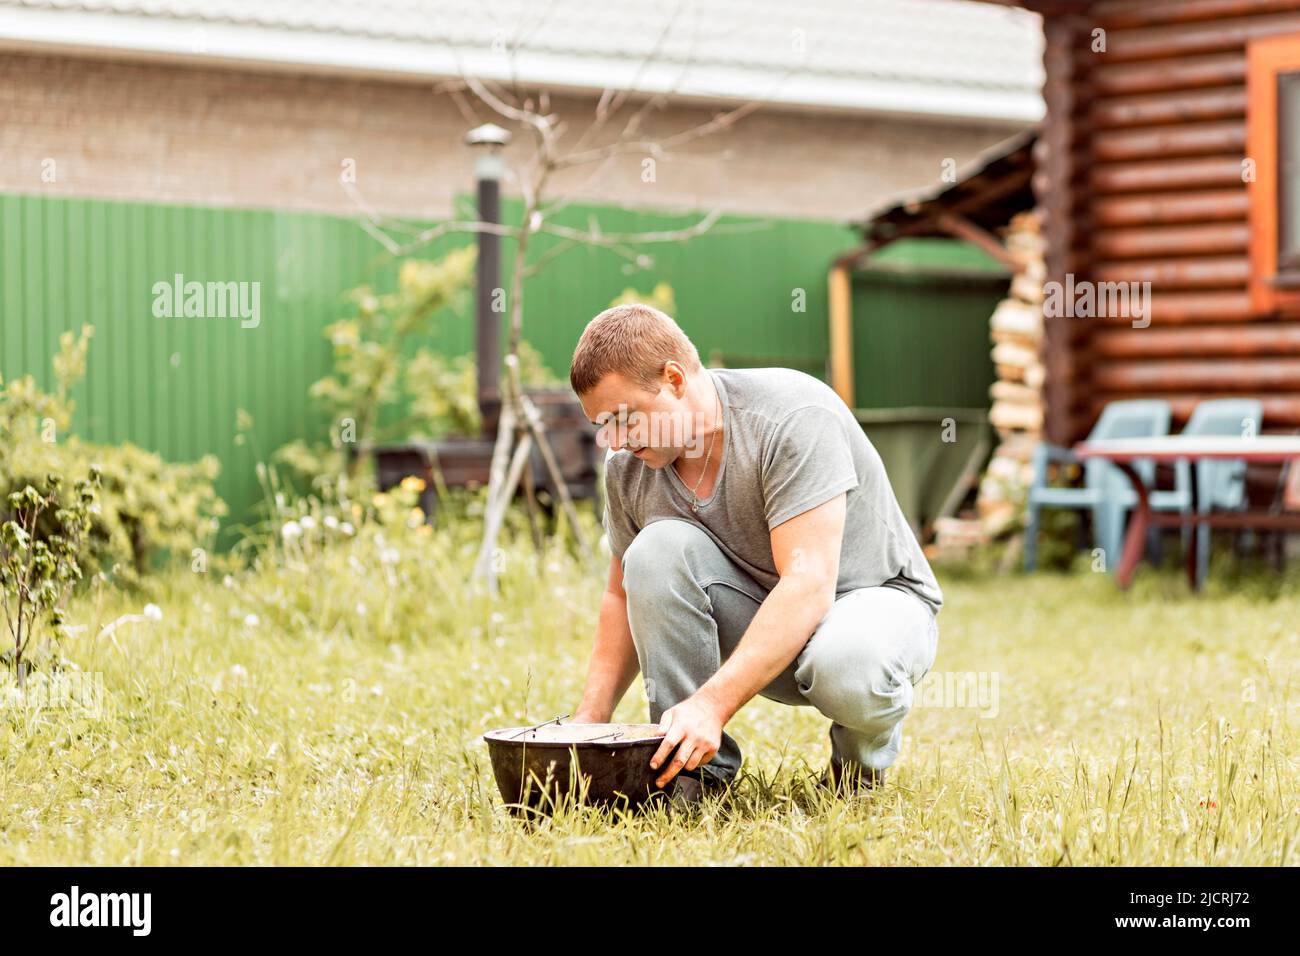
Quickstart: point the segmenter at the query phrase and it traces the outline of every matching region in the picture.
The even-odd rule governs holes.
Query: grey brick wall
[[[450,216],[454,194],[472,188],[472,155],[460,142],[470,123],[450,97],[430,85],[43,55],[0,54],[0,191],[183,203],[302,209],[346,214],[357,209],[338,181],[344,160],[355,160],[358,190],[376,209],[410,217]],[[695,142],[656,162],[653,182],[643,182],[642,155],[622,157],[593,177],[589,168],[560,177],[552,194],[575,188],[583,200],[665,208],[721,208],[728,211],[829,219],[853,218],[902,191],[934,183],[946,157],[961,163],[1014,129],[853,115],[759,110],[728,131]],[[654,114],[648,132],[667,136],[710,118],[713,108],[675,106]],[[552,104],[575,134],[587,125],[595,100],[569,96]],[[481,121],[499,118],[475,102]]]

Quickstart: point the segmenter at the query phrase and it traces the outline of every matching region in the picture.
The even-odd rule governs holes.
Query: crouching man
[[[730,782],[741,766],[741,749],[723,727],[756,694],[790,705],[812,705],[830,719],[831,756],[822,781],[833,786],[874,787],[899,754],[901,723],[913,704],[913,689],[931,668],[936,654],[941,590],[894,496],[880,458],[845,403],[824,382],[786,368],[705,369],[692,342],[668,315],[644,305],[623,305],[604,311],[590,322],[577,344],[571,368],[571,386],[607,445],[605,528],[612,556],[585,687],[574,722],[607,722],[639,670],[644,677],[651,718],[667,735],[650,763],[662,771],[656,783],[692,798]]]

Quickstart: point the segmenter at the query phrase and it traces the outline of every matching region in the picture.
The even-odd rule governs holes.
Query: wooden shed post
[[[829,271],[829,336],[831,360],[831,385],[850,409],[855,407],[852,335],[851,274],[852,262],[856,259],[855,255],[837,260]]]

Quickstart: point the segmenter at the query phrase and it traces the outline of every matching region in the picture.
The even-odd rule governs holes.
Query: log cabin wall
[[[1300,317],[1251,307],[1250,202],[1243,163],[1247,150],[1247,45],[1253,38],[1300,33],[1300,0],[1103,0],[1081,3],[1026,3],[1044,14],[1047,118],[1038,144],[1035,189],[1048,242],[1047,279],[1063,281],[1066,273],[1098,282],[1151,282],[1150,326],[1135,328],[1131,316],[1047,319],[1044,335],[1046,430],[1050,440],[1069,443],[1084,436],[1107,401],[1159,396],[1171,402],[1177,429],[1199,399],[1247,394],[1264,400],[1265,432],[1300,427]],[[1097,29],[1104,31],[1105,51],[1093,49]],[[1274,163],[1277,156],[1259,157],[1257,163]]]
[[[1034,146],[1035,173],[1032,181],[1041,225],[1047,244],[1045,282],[1066,283],[1068,275],[1087,278],[1088,207],[1081,177],[1088,160],[1086,149],[1087,84],[1087,18],[1072,13],[1044,17],[1046,79],[1043,92],[1046,108],[1046,122]],[[1046,377],[1043,387],[1044,435],[1049,441],[1069,443],[1076,429],[1076,408],[1088,389],[1087,327],[1074,316],[1044,316],[1042,351]]]

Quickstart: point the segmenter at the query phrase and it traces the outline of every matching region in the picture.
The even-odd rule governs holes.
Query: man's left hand
[[[724,709],[699,692],[664,712],[658,728],[667,732],[659,748],[651,759],[650,766],[656,769],[672,754],[672,760],[668,762],[656,783],[662,789],[683,769],[694,770],[714,757],[720,748],[722,731],[725,722]]]

